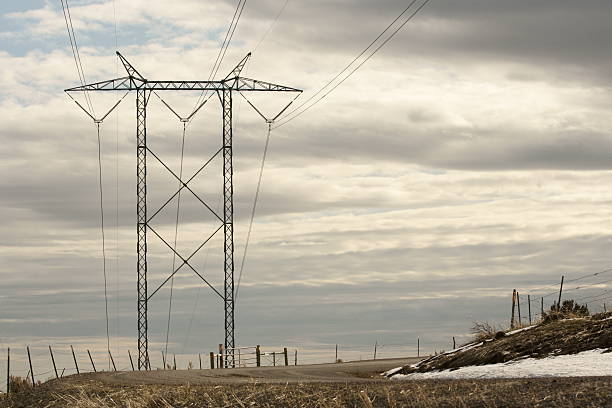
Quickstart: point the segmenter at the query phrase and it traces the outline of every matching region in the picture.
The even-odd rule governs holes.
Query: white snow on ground
[[[414,373],[405,375],[399,374],[394,375],[390,378],[397,380],[446,379],[496,378],[558,377],[581,376],[612,376],[612,353],[603,353],[604,349],[595,349],[572,355],[553,356],[541,359],[527,358],[504,363],[476,366],[467,366],[452,371],[448,370],[436,371],[421,373]]]
[[[508,336],[509,335],[511,335],[526,331],[534,328],[538,326],[536,325],[531,325],[533,326],[529,326],[518,329],[504,333]]]

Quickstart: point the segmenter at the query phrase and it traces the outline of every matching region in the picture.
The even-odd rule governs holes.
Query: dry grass
[[[310,407],[333,408],[356,407],[372,408],[387,407],[515,407],[519,406],[540,407],[602,407],[611,406],[612,396],[612,379],[608,378],[587,378],[499,380],[421,381],[389,381],[364,384],[311,383],[305,384],[252,384],[185,386],[110,386],[94,382],[74,387],[68,382],[55,381],[30,391],[0,400],[0,408],[40,407],[49,408],[67,407],[76,408],[162,408],[195,407],[282,407],[303,408]]]

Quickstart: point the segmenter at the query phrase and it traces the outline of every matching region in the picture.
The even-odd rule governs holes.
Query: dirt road
[[[213,384],[250,383],[254,382],[263,383],[332,382],[365,382],[381,380],[380,373],[387,370],[407,364],[417,362],[421,358],[405,358],[401,359],[387,359],[328,364],[250,368],[189,370],[170,370],[111,372],[103,372],[81,376],[82,379],[94,379],[108,384],[125,385],[154,384],[164,385],[193,384]]]

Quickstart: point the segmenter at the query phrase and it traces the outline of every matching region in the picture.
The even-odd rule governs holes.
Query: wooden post
[[[176,356],[177,355],[173,354],[173,370],[176,370],[177,369]]]
[[[202,370],[202,362],[201,355],[202,354],[198,353],[199,361],[199,369]]]
[[[605,301],[603,304],[604,312],[605,313],[607,313],[606,305]]]
[[[372,359],[376,360],[377,350],[377,340],[374,347],[374,358]]]
[[[210,369],[214,369],[215,368],[214,353],[215,352],[211,352],[209,353],[210,363]]]
[[[516,295],[516,301],[518,312],[518,326],[519,328],[522,327],[522,321],[520,305],[520,300],[519,293],[517,290]]]
[[[542,296],[541,298],[541,319],[545,318],[544,317],[544,300]]]
[[[272,352],[273,356],[273,366],[276,366],[276,352]]]
[[[529,322],[530,327],[532,324],[531,306],[531,304],[530,295],[528,294],[527,300],[528,302],[528,306]]]
[[[115,364],[114,359],[110,350],[108,350],[108,351],[112,365],[115,372],[117,371],[116,365]]]
[[[562,276],[561,280],[559,293],[557,307],[557,311],[560,311],[561,309],[561,302],[562,292],[563,288],[564,276]]]
[[[288,351],[286,347],[284,349],[285,365],[286,366],[288,366],[289,365],[288,360]]]
[[[512,299],[512,303],[511,320],[510,325],[511,329],[514,329],[515,325],[515,307],[516,293],[516,289],[513,290]]]
[[[164,352],[164,350],[161,350],[162,357],[163,369],[164,370],[166,370],[166,360]]]
[[[10,392],[10,347],[8,347],[7,350],[7,380],[6,378],[7,384],[7,394],[11,393]]]
[[[78,374],[80,374],[76,357],[74,350],[72,345],[71,344],[71,349],[77,373]]]
[[[421,339],[417,338],[417,357],[420,357],[420,340]]]
[[[298,351],[297,349],[295,350],[294,365],[297,366],[298,364]]]
[[[456,341],[454,335],[453,338],[453,350],[456,349]]]
[[[338,344],[336,344],[335,349],[335,363],[339,362],[338,361]]]
[[[27,346],[27,351],[29,363],[31,376],[32,382],[32,386],[35,387],[35,379],[33,370],[32,366],[32,362],[30,352],[29,346]]]
[[[87,352],[89,356],[90,361],[92,365],[94,372],[97,372],[94,362],[91,355],[90,351],[87,348]]]
[[[238,349],[238,367],[242,366],[241,365],[241,351],[242,350]]]
[[[261,358],[260,345],[257,345],[256,348],[256,363],[257,367],[260,367],[261,365]]]
[[[51,346],[49,344],[49,349],[52,362],[54,370],[57,379],[59,377],[56,365],[54,358],[54,357]]]
[[[219,363],[219,368],[224,368],[223,353],[224,351],[223,344],[219,344],[219,359],[220,365]]]
[[[132,371],[134,371],[135,370],[131,354],[130,350],[128,348],[128,353],[131,365]]]

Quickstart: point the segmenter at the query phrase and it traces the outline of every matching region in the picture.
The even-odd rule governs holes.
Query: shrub
[[[571,299],[563,301],[563,302],[560,308],[556,304],[552,305],[548,313],[544,313],[543,320],[544,323],[561,319],[576,318],[587,317],[591,315],[586,305],[581,305]]]
[[[471,329],[471,333],[475,335],[474,336],[475,341],[482,341],[490,339],[495,338],[496,334],[499,330],[496,324],[488,322],[484,322],[474,321]]]
[[[25,378],[18,376],[10,376],[10,393],[20,393],[32,389],[32,384],[29,377]]]

